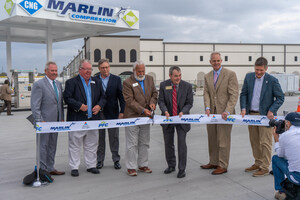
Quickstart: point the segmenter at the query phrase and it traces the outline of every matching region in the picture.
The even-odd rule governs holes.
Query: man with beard
[[[123,82],[123,93],[124,99],[126,103],[124,114],[124,118],[131,118],[151,116],[151,111],[156,109],[157,98],[158,94],[155,87],[153,79],[151,76],[145,75],[145,64],[141,61],[136,61],[133,66],[133,74]],[[137,176],[136,168],[139,168],[139,171],[147,173],[153,173],[148,167],[148,151],[150,139],[150,125],[148,124],[146,125],[140,125],[128,127],[125,127],[126,146],[125,159],[125,163],[128,170],[128,174],[131,176]]]

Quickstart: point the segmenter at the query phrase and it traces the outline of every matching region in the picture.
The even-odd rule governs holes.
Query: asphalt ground
[[[244,168],[251,166],[254,161],[252,156],[247,127],[242,125],[234,125],[232,132],[230,165],[229,163],[228,173],[221,175],[211,175],[211,170],[202,170],[199,166],[208,162],[208,150],[206,125],[193,125],[187,136],[188,154],[186,177],[182,179],[176,178],[177,172],[166,175],[162,173],[167,166],[165,159],[163,137],[161,127],[157,125],[151,126],[151,139],[149,153],[149,167],[153,170],[153,174],[138,173],[137,177],[128,176],[124,161],[125,144],[124,139],[124,128],[120,128],[120,152],[122,169],[114,170],[109,147],[107,140],[106,158],[100,174],[96,175],[86,172],[82,157],[79,171],[80,177],[71,177],[68,162],[68,133],[60,133],[59,136],[56,157],[56,168],[67,173],[62,176],[54,176],[54,182],[46,186],[35,188],[22,185],[22,178],[33,171],[36,157],[36,137],[33,127],[25,118],[32,113],[28,111],[13,112],[14,116],[6,116],[6,112],[0,115],[0,122],[1,126],[0,135],[0,200],[10,200],[57,199],[61,200],[94,199],[109,200],[120,199],[124,200],[139,199],[153,199],[157,200],[164,199],[187,200],[191,199],[246,200],[257,200],[274,199],[274,190],[273,175],[262,177],[252,177],[251,173],[244,172]],[[279,111],[280,116],[284,110],[293,111],[297,109],[299,96],[286,97],[284,104]],[[193,114],[204,113],[203,102],[203,97],[194,96],[194,106],[191,111]],[[238,103],[235,112],[240,112]]]

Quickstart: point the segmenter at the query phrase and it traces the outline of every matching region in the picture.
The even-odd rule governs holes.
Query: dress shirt
[[[46,75],[46,77],[53,89],[54,91],[53,80],[49,79]],[[57,87],[58,96],[59,98],[59,91]],[[57,85],[56,79],[55,81],[56,85]]]
[[[277,156],[282,157],[287,160],[288,164],[288,168],[290,172],[300,172],[300,127],[297,127],[292,125],[289,130],[279,135],[279,142],[275,142],[275,152],[279,155]]]
[[[216,83],[217,85],[218,78],[222,69],[222,66],[221,66],[218,71],[215,71],[214,69],[213,74],[214,76],[216,72],[217,73],[217,77],[218,75]],[[210,111],[210,107],[206,107],[205,110],[209,109]],[[229,111],[228,114],[230,114]]]
[[[254,86],[252,99],[251,104],[251,109],[249,110],[255,111],[259,111],[259,107],[261,92],[264,79],[264,75],[265,76],[264,74],[261,78],[257,78],[255,75],[255,82]]]
[[[102,84],[104,92],[106,92],[107,86],[110,76],[110,73],[107,77],[103,78],[101,76],[101,74],[99,75],[101,80],[102,80]]]
[[[83,77],[80,75],[81,80],[84,87],[85,92],[87,100],[88,112],[88,118],[91,118],[92,116],[92,102],[91,87],[91,78],[89,79],[88,86],[86,83]]]
[[[144,84],[144,80],[140,81],[136,79],[136,82],[137,80],[140,84],[143,90],[144,94],[145,94]]]

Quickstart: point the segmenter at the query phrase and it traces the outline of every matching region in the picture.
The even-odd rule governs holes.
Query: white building
[[[168,73],[169,67],[176,65],[181,67],[182,73],[182,79],[201,87],[204,85],[204,75],[212,69],[209,62],[209,57],[211,52],[216,51],[221,52],[223,61],[222,65],[236,72],[240,85],[242,85],[246,73],[254,71],[254,64],[256,59],[261,56],[266,57],[269,63],[268,73],[292,73],[300,76],[300,44],[273,44],[229,43],[193,43],[165,42],[161,39],[143,39],[138,36],[99,36],[86,38],[83,52],[86,58],[91,60],[94,68],[93,74],[98,73],[97,63],[100,58],[108,58],[111,62],[111,73],[119,75],[124,78],[132,73],[132,64],[138,59],[143,60],[147,67],[145,72],[154,77],[157,86],[162,81],[169,78]],[[78,71],[78,65],[76,70],[72,70],[71,76],[74,76]]]

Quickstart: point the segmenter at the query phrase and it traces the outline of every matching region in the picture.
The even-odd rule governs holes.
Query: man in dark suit
[[[87,127],[88,125],[88,120],[100,120],[100,111],[104,106],[106,102],[105,95],[102,88],[100,80],[91,78],[92,66],[89,60],[82,60],[80,64],[79,71],[79,75],[66,81],[66,84],[64,94],[64,100],[68,106],[67,113],[67,121],[87,121]],[[98,169],[96,169],[97,158],[98,136],[98,130],[86,130],[82,131],[77,131],[69,132],[69,164],[71,168],[71,175],[75,177],[79,175],[78,169],[80,164],[80,149],[83,143],[84,154],[84,158],[86,166],[88,172],[95,174],[99,174],[100,173]]]
[[[269,119],[273,119],[281,105],[283,104],[284,100],[284,95],[277,79],[266,72],[268,68],[268,61],[263,57],[261,57],[256,60],[255,65],[255,72],[249,73],[246,75],[240,97],[241,115],[244,117],[245,114],[256,115],[266,115]],[[250,172],[254,171],[253,176],[255,177],[260,176],[264,176],[269,174],[269,166],[271,161],[272,149],[272,131],[270,127],[256,126],[248,126],[249,134],[250,141],[255,162],[252,166],[245,169],[246,172]]]
[[[183,114],[188,114],[193,105],[193,100],[192,85],[185,81],[181,80],[181,70],[178,66],[174,66],[169,69],[169,75],[170,79],[165,81],[160,84],[160,87],[158,103],[163,115],[168,119],[171,116],[177,116],[182,117]],[[185,177],[185,171],[187,159],[187,154],[186,135],[190,128],[190,124],[172,124],[168,125],[164,124],[165,125],[161,125],[163,130],[165,146],[165,153],[168,166],[163,173],[168,174],[175,171],[176,164],[176,160],[174,144],[174,137],[175,127],[177,132],[179,165],[178,165],[179,171],[176,178],[181,178]]]
[[[100,110],[101,117],[104,119],[119,119],[123,118],[124,109],[125,107],[125,103],[122,92],[122,85],[120,77],[110,73],[110,67],[108,59],[101,59],[98,63],[98,68],[100,73],[95,74],[95,77],[102,81],[102,87],[105,93],[106,97],[109,101],[109,106],[104,107],[102,112]],[[108,131],[110,148],[112,155],[112,159],[114,163],[114,169],[121,169],[120,160],[120,156],[118,152],[119,150],[119,128],[109,128]],[[97,168],[100,169],[103,167],[105,155],[105,147],[106,149],[105,140],[105,129],[99,129],[99,141],[97,153]]]
[[[35,82],[32,89],[31,94],[31,106],[32,114],[34,118],[35,122],[55,122],[64,120],[63,98],[62,91],[62,87],[60,82],[56,80],[57,74],[58,76],[56,62],[48,61],[45,67],[45,72],[46,76],[42,79]],[[61,172],[56,170],[54,166],[57,143],[58,133],[46,133],[44,134],[40,134],[40,168],[47,171],[52,175],[62,175],[66,172]]]

